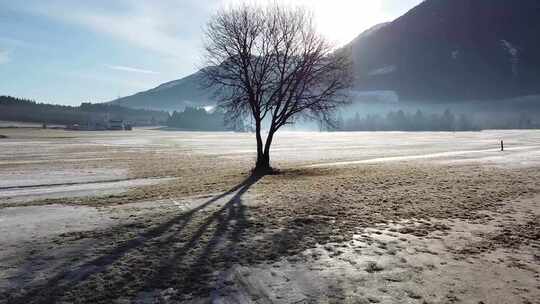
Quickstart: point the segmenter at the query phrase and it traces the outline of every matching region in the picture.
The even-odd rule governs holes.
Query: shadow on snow
[[[242,197],[261,177],[254,174],[230,190],[207,201],[201,205],[135,237],[111,250],[106,254],[93,259],[75,268],[60,273],[37,286],[32,286],[17,296],[7,294],[4,298],[10,303],[55,303],[68,293],[83,297],[82,301],[105,302],[127,296],[134,297],[141,292],[150,291],[161,288],[176,287],[187,289],[192,287],[200,288],[211,275],[208,260],[230,267],[235,261],[234,248],[241,239],[248,222],[245,216],[245,207],[242,203]],[[95,291],[95,286],[88,283],[92,277],[100,276],[105,287]],[[229,196],[233,195],[225,204],[217,209],[202,210]],[[195,217],[202,212],[210,213],[207,217]],[[216,248],[224,244],[226,248]]]

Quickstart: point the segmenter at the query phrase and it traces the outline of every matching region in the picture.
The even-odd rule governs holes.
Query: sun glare
[[[382,22],[391,21],[391,18],[383,9],[381,1],[373,0],[336,0],[332,1],[326,0],[281,0],[277,3],[282,3],[290,5],[303,6],[313,11],[315,16],[317,25],[322,34],[339,47],[351,41],[364,30],[366,30],[372,26]],[[245,2],[241,0],[224,0],[223,4],[231,4]],[[263,0],[249,1],[256,3],[268,3],[271,1]]]

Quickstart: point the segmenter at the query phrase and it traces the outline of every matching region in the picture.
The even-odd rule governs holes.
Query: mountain
[[[214,105],[213,94],[212,90],[205,89],[202,85],[202,71],[198,72],[183,78],[162,84],[155,88],[129,96],[116,99],[110,102],[110,103],[133,108],[142,108],[147,109],[172,111],[177,110],[183,110],[186,106],[199,107]]]
[[[540,94],[540,5],[540,0],[427,0],[392,22],[380,24],[364,32],[342,49],[350,53],[353,58],[357,91],[382,92],[389,95],[391,100],[428,102],[432,103],[477,100],[506,99],[521,96]],[[214,104],[213,94],[200,86],[201,71],[185,78],[163,84],[153,89],[113,101],[118,104],[130,107],[166,110],[182,109],[186,106],[204,106]]]
[[[540,17],[540,0],[427,0],[393,22],[379,25],[363,33],[347,46],[352,53],[358,88],[365,90],[391,90],[396,92],[402,100],[451,101],[481,99],[499,99],[540,93]]]

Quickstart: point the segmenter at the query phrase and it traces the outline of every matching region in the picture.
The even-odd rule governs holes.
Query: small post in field
[[[501,141],[501,152],[505,151],[504,150],[504,143],[502,139]]]

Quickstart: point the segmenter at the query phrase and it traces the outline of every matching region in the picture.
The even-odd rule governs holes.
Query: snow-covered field
[[[272,149],[272,164],[283,172],[279,175],[245,180],[255,154],[253,134],[181,132],[142,129],[129,132],[73,132],[57,130],[0,129],[0,165],[0,303],[39,303],[40,299],[87,303],[175,301],[204,301],[210,297],[228,302],[278,303],[307,302],[396,303],[449,302],[484,303],[528,302],[540,298],[538,252],[539,248],[540,130],[466,132],[437,132],[279,133]],[[500,151],[501,139],[506,149]]]
[[[138,130],[134,132],[74,132],[39,130],[14,130],[3,131],[10,134],[9,138],[0,141],[0,204],[44,198],[57,198],[73,196],[104,195],[120,192],[128,188],[156,183],[159,179],[143,177],[135,178],[130,174],[129,164],[124,161],[140,153],[198,155],[208,155],[222,160],[242,163],[252,159],[255,152],[252,134],[179,132],[148,130]],[[452,133],[442,132],[368,132],[346,133],[308,133],[292,132],[279,134],[273,147],[272,161],[280,168],[321,168],[325,167],[414,161],[439,163],[460,164],[472,163],[505,167],[532,167],[540,164],[540,131],[485,131]],[[505,151],[500,151],[500,141],[504,141]]]

